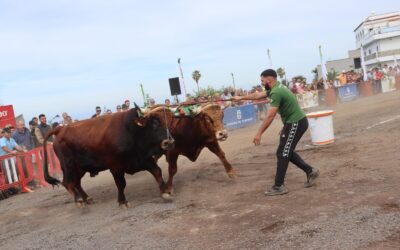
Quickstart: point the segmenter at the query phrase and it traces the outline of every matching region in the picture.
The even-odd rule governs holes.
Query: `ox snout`
[[[227,130],[221,130],[216,132],[216,136],[217,140],[221,141],[225,141],[228,137],[228,134]]]
[[[166,150],[171,149],[174,147],[175,141],[174,139],[165,139],[167,140],[163,140],[161,143],[161,146],[162,150]]]

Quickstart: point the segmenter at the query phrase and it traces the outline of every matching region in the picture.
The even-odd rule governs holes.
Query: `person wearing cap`
[[[304,187],[310,187],[314,184],[316,179],[319,175],[319,170],[309,165],[294,151],[298,142],[308,128],[308,121],[305,114],[300,107],[294,94],[284,85],[277,81],[277,72],[271,69],[267,69],[261,73],[261,81],[266,90],[265,92],[255,93],[246,96],[238,97],[233,97],[234,100],[249,99],[255,100],[268,98],[270,105],[267,116],[263,121],[254,138],[253,142],[256,146],[260,145],[262,134],[267,130],[274,119],[277,113],[279,113],[283,123],[283,127],[281,131],[278,149],[276,153],[277,157],[277,167],[275,179],[275,184],[270,189],[265,192],[266,196],[280,195],[288,193],[288,189],[284,186],[284,181],[289,162],[291,162],[304,171],[307,177],[307,181]]]
[[[0,156],[1,156],[9,154],[15,154],[18,152],[26,152],[26,151],[23,147],[19,146],[11,136],[11,130],[8,128],[4,128],[3,131],[3,135],[4,135],[0,140]]]

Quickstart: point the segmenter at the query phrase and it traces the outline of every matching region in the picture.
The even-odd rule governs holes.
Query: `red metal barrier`
[[[21,157],[25,156],[22,154],[15,155],[6,155],[0,157],[0,190],[4,190],[15,187],[19,187],[22,193],[33,192],[27,187],[27,183],[25,178],[24,171],[22,165]]]
[[[5,190],[14,187],[19,186],[22,192],[32,192],[27,186],[28,183],[34,180],[38,180],[41,186],[46,186],[50,185],[44,180],[43,165],[43,146],[24,153],[19,153],[16,155],[8,155],[0,157],[0,190]],[[48,167],[50,175],[56,175],[62,172],[58,158],[55,154],[51,144],[47,146],[48,160]]]

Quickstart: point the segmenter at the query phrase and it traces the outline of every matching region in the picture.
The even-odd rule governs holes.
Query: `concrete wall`
[[[380,51],[385,51],[389,50],[400,49],[400,36],[396,37],[394,37],[385,39],[380,41]]]

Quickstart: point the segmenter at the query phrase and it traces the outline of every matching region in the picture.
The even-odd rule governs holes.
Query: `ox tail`
[[[43,152],[44,156],[43,167],[44,177],[45,181],[53,186],[58,186],[60,183],[61,182],[57,179],[51,176],[50,175],[48,169],[48,159],[47,146],[47,142],[50,137],[50,136],[58,134],[59,130],[60,132],[61,127],[57,127],[48,133],[47,133],[44,138],[43,147],[44,151]]]

